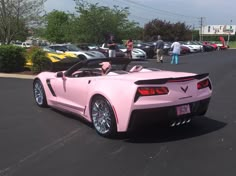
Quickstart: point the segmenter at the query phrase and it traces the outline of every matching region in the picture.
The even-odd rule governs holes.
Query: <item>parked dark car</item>
[[[153,43],[136,43],[138,44],[134,44],[135,49],[136,48],[139,48],[146,52],[147,56],[147,58],[152,58],[156,55],[155,51],[155,47]]]
[[[212,51],[216,50],[213,46],[208,43],[204,42],[194,42],[200,44],[203,46],[203,51],[206,52]]]

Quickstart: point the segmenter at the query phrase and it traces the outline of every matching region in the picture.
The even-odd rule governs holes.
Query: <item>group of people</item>
[[[177,40],[177,38],[174,39],[176,40],[172,43],[171,48],[172,51],[171,64],[178,64],[179,60],[179,57],[181,49],[181,45]],[[157,62],[159,62],[163,63],[164,53],[164,41],[162,40],[160,35],[158,35],[157,41],[155,46],[155,50],[157,55]],[[108,44],[109,51],[108,53],[109,57],[116,57],[116,51],[117,45],[114,39],[114,36],[111,35],[109,40],[108,41],[107,46]],[[131,59],[132,59],[133,42],[132,39],[128,39],[125,44],[127,49],[126,52],[128,58]]]
[[[108,54],[109,57],[116,57],[116,51],[117,45],[114,39],[114,36],[110,36],[110,39],[109,39],[107,44],[109,49]],[[132,57],[133,43],[132,39],[128,39],[130,40],[127,40],[125,44],[127,49],[126,52],[127,57],[130,59],[132,59]]]
[[[181,45],[177,40],[177,38],[174,39],[176,40],[172,43],[171,48],[172,51],[171,64],[178,64],[179,60],[179,57],[181,49]],[[162,40],[160,35],[158,35],[158,40],[157,40],[155,48],[157,56],[157,62],[159,62],[163,63],[164,51],[164,41]]]

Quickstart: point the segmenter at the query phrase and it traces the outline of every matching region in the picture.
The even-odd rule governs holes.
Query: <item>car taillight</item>
[[[137,101],[139,97],[144,96],[162,95],[168,94],[169,92],[168,88],[166,87],[139,87],[137,90],[137,91],[134,101],[135,102]]]
[[[197,87],[199,89],[207,88],[208,86],[211,90],[211,84],[209,80],[210,79],[205,79],[205,80],[198,82]]]
[[[169,91],[167,87],[139,87],[138,89],[138,93],[142,96],[146,96],[157,95],[163,95],[168,94]]]

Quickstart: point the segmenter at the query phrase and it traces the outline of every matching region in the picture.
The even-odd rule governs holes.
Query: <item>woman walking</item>
[[[179,60],[180,51],[181,49],[181,45],[177,40],[177,38],[176,38],[174,43],[172,43],[171,47],[172,51],[172,55],[171,64],[178,64]]]

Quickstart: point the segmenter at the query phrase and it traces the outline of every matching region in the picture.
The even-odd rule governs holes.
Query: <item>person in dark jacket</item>
[[[164,41],[162,40],[160,35],[158,35],[158,39],[156,43],[156,48],[155,46],[156,50],[157,58],[157,62],[159,62],[163,63],[163,59],[164,55],[163,57],[164,53]]]
[[[108,41],[107,46],[108,44],[109,51],[108,49],[108,54],[109,58],[112,57],[116,57],[116,50],[117,44],[115,42],[114,37],[115,36],[111,35],[109,40]]]

